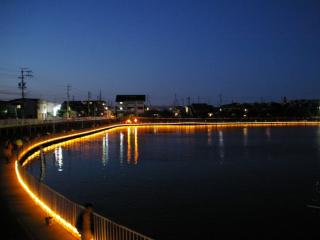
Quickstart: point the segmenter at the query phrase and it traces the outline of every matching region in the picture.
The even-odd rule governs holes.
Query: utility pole
[[[173,108],[175,109],[178,105],[179,104],[178,101],[176,93],[175,92],[174,97]]]
[[[189,95],[187,98],[187,103],[189,107],[191,104],[191,99]]]
[[[24,92],[27,87],[26,88],[26,84],[25,80],[28,76],[29,78],[33,77],[32,72],[31,70],[28,70],[28,68],[21,68],[21,72],[20,70],[21,75],[18,78],[22,80],[18,83],[18,88],[21,89],[21,95],[23,100],[25,97],[25,92]]]
[[[151,105],[150,96],[148,95],[146,95],[146,101],[148,106],[151,107]]]
[[[67,118],[71,117],[70,116],[69,111],[69,107],[70,95],[71,85],[67,85],[66,88],[67,86]]]
[[[18,84],[18,88],[21,89],[22,104],[21,115],[24,120],[25,110],[25,89],[27,88],[26,85],[25,79],[29,77],[29,78],[33,77],[32,72],[32,71],[27,68],[24,67],[23,69],[22,67],[20,72],[21,74],[18,78],[21,80]]]
[[[222,94],[219,94],[219,106],[223,105],[222,104]]]

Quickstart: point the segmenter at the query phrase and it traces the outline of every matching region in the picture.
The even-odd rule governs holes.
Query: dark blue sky
[[[280,100],[285,95],[288,99],[299,98],[320,98],[320,0],[246,0],[224,1],[152,0],[76,1],[32,0],[24,1],[2,0],[0,4],[0,99],[16,97],[19,67],[28,67],[34,71],[34,78],[28,81],[28,96],[60,101],[66,99],[66,84],[72,85],[71,94],[77,99],[86,97],[89,90],[95,99],[101,87],[103,98],[113,100],[116,94],[149,94],[151,104],[172,104],[175,92],[179,101],[189,96],[196,101],[208,101],[212,104],[217,104],[221,93],[223,102],[240,101]]]

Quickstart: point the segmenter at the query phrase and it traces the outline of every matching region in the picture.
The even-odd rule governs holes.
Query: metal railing
[[[84,207],[68,199],[62,195],[52,189],[27,172],[28,171],[18,163],[17,166],[19,174],[22,179],[24,183],[33,194],[45,205],[71,225],[75,227],[79,215],[84,209]],[[151,238],[145,236],[128,228],[114,222],[96,213],[93,213],[94,230],[93,235],[93,240],[151,240]]]

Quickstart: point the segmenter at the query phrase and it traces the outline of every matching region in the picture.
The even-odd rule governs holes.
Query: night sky
[[[72,85],[70,95],[78,99],[85,99],[89,90],[93,98],[97,98],[100,88],[104,99],[114,100],[116,94],[148,94],[151,104],[173,104],[175,92],[180,103],[190,95],[191,100],[218,104],[220,94],[223,103],[234,101],[246,102],[280,100],[284,95],[289,99],[319,98],[320,86],[320,0],[227,0],[223,1],[187,0],[133,0],[79,1],[30,0],[26,1],[0,0],[0,99],[9,99],[19,97],[17,85],[20,67],[29,67],[34,73],[34,77],[27,81],[27,96],[59,101],[66,100],[66,85]]]

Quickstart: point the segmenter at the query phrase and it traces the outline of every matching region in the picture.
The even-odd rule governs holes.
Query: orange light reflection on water
[[[131,159],[131,129],[132,128],[128,127],[127,134],[127,162],[130,163]]]
[[[137,164],[138,162],[139,153],[138,142],[138,129],[136,126],[134,129],[134,163]]]
[[[48,146],[43,149],[45,152],[50,151],[55,149],[59,146],[64,147],[61,149],[71,147],[76,150],[86,150],[87,147],[89,151],[90,146],[82,143],[89,139],[93,139],[101,136],[102,135],[114,132],[118,132],[122,130],[131,131],[127,135],[127,145],[128,149],[127,158],[127,162],[131,161],[131,132],[134,132],[134,162],[137,163],[139,158],[138,137],[138,128],[140,133],[142,133],[150,129],[156,134],[160,132],[166,133],[167,132],[181,132],[189,134],[194,134],[198,130],[206,128],[207,129],[211,129],[207,131],[210,136],[212,130],[217,129],[241,127],[244,128],[243,133],[245,138],[248,132],[248,127],[278,127],[307,126],[319,126],[320,122],[312,122],[300,121],[298,122],[251,122],[243,123],[239,122],[233,123],[209,123],[205,122],[201,123],[197,122],[193,123],[170,123],[172,124],[164,123],[148,124],[144,125],[143,123],[127,126],[129,125],[115,125],[115,127],[104,131],[73,139],[69,140],[59,143]],[[23,166],[27,165],[29,161],[30,161],[39,156],[39,151],[37,151],[30,156],[24,161]],[[123,163],[123,141],[124,135],[120,139],[120,142],[122,138],[121,150],[122,156],[120,154],[120,159]],[[27,148],[19,155],[21,156],[31,149]],[[53,137],[53,141],[54,140],[62,138],[62,136],[58,137]],[[71,136],[76,135],[76,133],[71,133],[66,136]],[[39,142],[34,144],[39,146],[43,143]],[[47,141],[43,141],[44,144]],[[104,156],[103,159],[107,159]],[[104,160],[104,165],[106,162]]]

